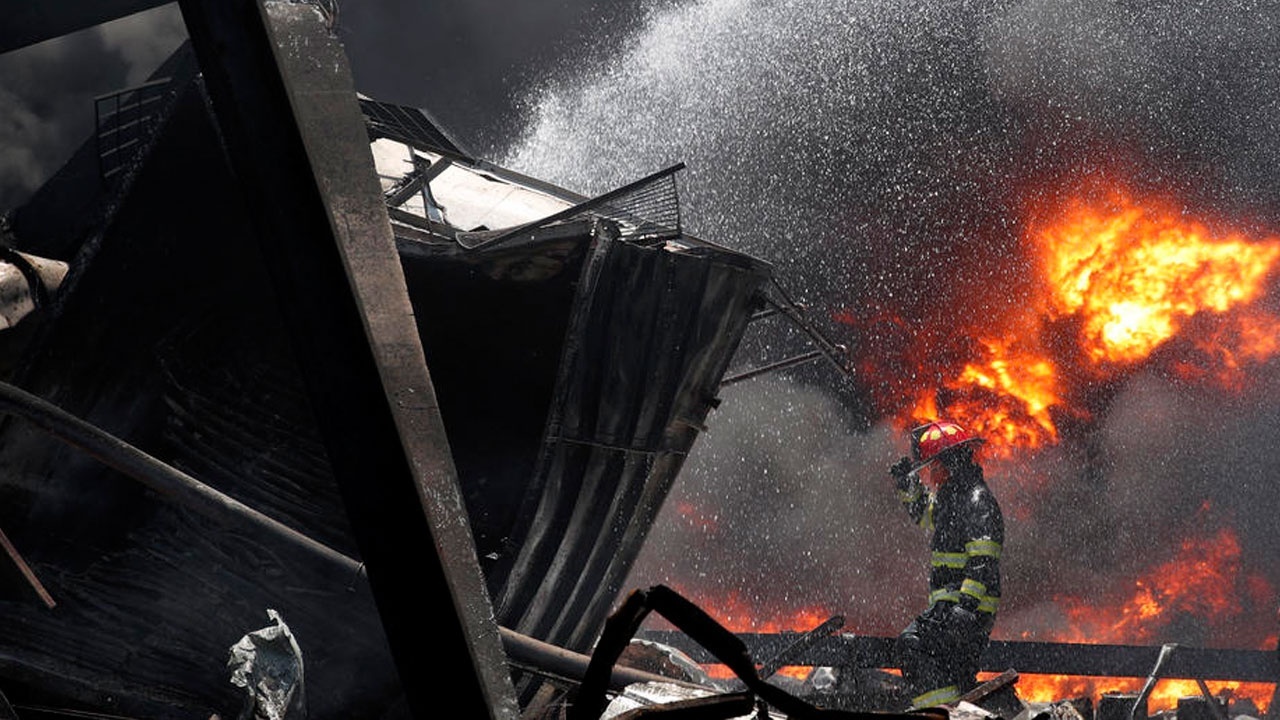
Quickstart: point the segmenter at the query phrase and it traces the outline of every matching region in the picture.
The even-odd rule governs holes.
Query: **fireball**
[[[916,400],[898,416],[903,427],[946,415],[990,439],[997,459],[1059,442],[1061,418],[1088,419],[1092,413],[1087,400],[1091,388],[1122,379],[1128,373],[1151,362],[1162,348],[1181,341],[1187,349],[1169,364],[1176,375],[1242,391],[1247,368],[1272,358],[1280,348],[1280,319],[1261,306],[1280,259],[1280,237],[1251,238],[1232,228],[1216,230],[1159,199],[1139,199],[1120,185],[1103,192],[1085,194],[1054,208],[1037,212],[1022,241],[1036,274],[1029,286],[1033,295],[992,328],[977,324],[968,330],[976,340],[974,357],[944,376],[938,387],[917,388]]]

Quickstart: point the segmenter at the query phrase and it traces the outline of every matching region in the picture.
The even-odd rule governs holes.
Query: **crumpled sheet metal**
[[[783,720],[785,716],[775,714],[766,708],[757,707],[750,694],[729,695],[719,694],[710,689],[702,690],[672,683],[647,682],[628,685],[624,690],[612,699],[599,720],[635,720],[649,714],[659,718],[663,712],[670,712],[679,705],[685,713],[684,717],[723,718],[727,720]],[[695,708],[701,710],[700,715],[695,714]],[[737,711],[721,709],[735,707]]]
[[[238,720],[296,720],[306,717],[303,660],[300,647],[280,613],[269,608],[266,613],[273,624],[245,635],[230,648],[228,667],[231,671],[230,683],[245,690],[247,699]]]

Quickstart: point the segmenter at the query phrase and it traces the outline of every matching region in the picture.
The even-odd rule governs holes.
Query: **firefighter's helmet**
[[[950,421],[938,420],[912,429],[911,434],[911,449],[916,468],[924,467],[944,453],[959,447],[980,445],[985,440],[970,433],[960,426]]]

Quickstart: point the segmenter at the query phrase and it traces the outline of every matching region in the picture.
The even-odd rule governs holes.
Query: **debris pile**
[[[940,717],[946,720],[1251,720],[1262,717],[1250,699],[1233,702],[1229,693],[1214,695],[1202,680],[1197,681],[1202,694],[1179,699],[1176,709],[1150,713],[1150,692],[1159,680],[1176,676],[1202,657],[1192,649],[1171,645],[1161,647],[1141,693],[1103,692],[1097,702],[1087,695],[1045,702],[1024,700],[1018,693],[1019,671],[1014,668],[985,673],[982,681],[952,704],[909,708],[900,675],[895,670],[892,638],[863,638],[837,633],[843,621],[837,616],[806,633],[786,633],[771,637],[734,635],[687,599],[667,587],[657,586],[633,593],[610,620],[579,686],[569,694],[567,720],[622,717],[629,713],[706,712],[705,717],[794,718]],[[608,668],[630,664],[672,679],[669,683],[650,678],[608,690],[603,683]],[[1071,651],[1088,646],[1059,646],[1060,662],[1078,667],[1096,656],[1086,653],[1074,657]],[[677,628],[675,632],[637,630],[652,611]],[[730,669],[732,678],[706,672],[710,664]],[[789,670],[807,670],[802,674],[777,672],[788,663]],[[1267,653],[1271,668],[1274,672],[1275,653]]]

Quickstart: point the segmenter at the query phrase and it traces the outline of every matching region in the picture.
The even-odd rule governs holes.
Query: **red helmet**
[[[923,467],[948,450],[967,445],[975,445],[985,441],[981,438],[974,436],[955,423],[943,420],[939,420],[911,429],[911,442],[913,457],[917,468]]]

